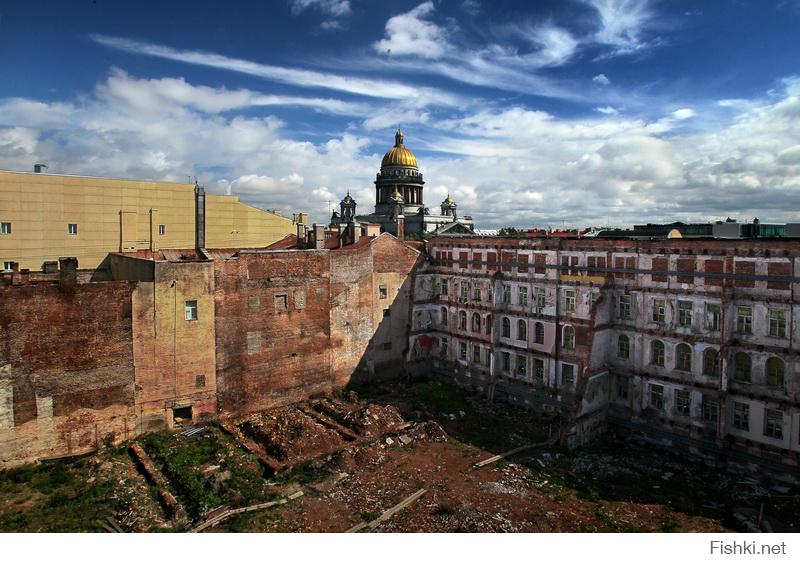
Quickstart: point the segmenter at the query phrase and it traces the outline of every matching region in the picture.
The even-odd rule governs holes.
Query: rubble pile
[[[404,420],[397,408],[391,405],[381,405],[373,403],[363,406],[358,404],[346,403],[335,399],[327,398],[315,402],[313,406],[318,411],[323,413],[362,436],[369,437],[378,437],[403,424]]]

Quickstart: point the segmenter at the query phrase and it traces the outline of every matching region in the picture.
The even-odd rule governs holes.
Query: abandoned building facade
[[[800,255],[795,242],[783,240],[680,240],[518,239],[471,237],[440,237],[428,242],[428,258],[416,273],[408,364],[429,367],[460,385],[474,388],[490,397],[553,414],[560,420],[564,443],[578,446],[612,425],[655,443],[713,457],[722,455],[743,463],[754,461],[783,467],[800,465],[800,366],[797,351],[800,346],[798,300]]]

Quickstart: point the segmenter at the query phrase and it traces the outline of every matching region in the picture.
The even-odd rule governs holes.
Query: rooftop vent
[[[37,173],[46,173],[48,168],[46,164],[38,163],[34,165],[34,172]]]

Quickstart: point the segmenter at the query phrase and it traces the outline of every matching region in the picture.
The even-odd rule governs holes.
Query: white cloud
[[[677,120],[684,120],[695,116],[696,112],[690,108],[680,108],[680,109],[673,111],[672,114]]]
[[[445,30],[427,19],[435,10],[433,2],[428,1],[405,13],[390,18],[385,25],[386,37],[373,44],[374,48],[377,52],[400,56],[413,55],[431,59],[437,59],[444,55],[449,49]]]
[[[602,107],[596,107],[595,110],[596,111],[603,114],[608,115],[616,115],[620,112],[617,109],[611,106],[606,106]]]
[[[646,47],[648,43],[642,38],[645,27],[653,20],[653,13],[649,4],[648,0],[582,0],[597,11],[599,18],[599,27],[595,34],[594,38],[598,43],[611,47],[614,55],[630,54]]]
[[[598,84],[602,86],[607,86],[611,84],[611,82],[607,77],[606,75],[601,73],[593,77],[592,80],[593,83]]]
[[[301,13],[310,8],[314,8],[326,15],[334,17],[341,17],[351,14],[351,5],[349,0],[290,0],[290,5],[292,13],[296,15]]]

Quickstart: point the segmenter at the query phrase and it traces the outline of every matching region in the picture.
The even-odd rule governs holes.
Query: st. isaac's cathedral
[[[355,211],[356,203],[348,193],[340,204],[341,212],[334,212],[331,218],[332,225],[351,222],[380,224],[382,232],[388,232],[396,235],[398,215],[404,217],[405,233],[420,235],[426,233],[472,234],[474,227],[472,216],[458,216],[457,204],[449,194],[440,204],[441,214],[435,214],[425,205],[423,196],[424,182],[416,157],[404,144],[404,134],[398,129],[395,135],[395,145],[384,154],[375,182],[376,196],[374,212],[367,215],[357,215]]]

